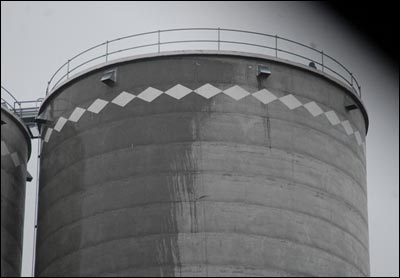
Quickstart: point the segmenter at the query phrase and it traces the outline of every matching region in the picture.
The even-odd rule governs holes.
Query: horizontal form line
[[[231,232],[211,232],[213,233],[206,232],[190,233],[185,232],[181,233],[173,233],[151,234],[144,235],[140,237],[137,236],[133,237],[129,236],[127,237],[110,240],[87,246],[67,253],[61,256],[56,257],[49,261],[41,272],[42,274],[48,268],[58,261],[59,261],[67,257],[71,257],[75,254],[79,253],[83,250],[91,249],[114,242],[123,241],[133,239],[141,238],[162,237],[160,236],[177,237],[183,234],[206,234],[209,239],[211,236],[216,237],[223,235],[233,236],[237,235],[241,235],[243,237],[255,237],[262,238],[274,241],[279,241],[281,245],[283,241],[295,245],[299,246],[303,246],[307,247],[311,249],[317,250],[338,260],[350,266],[356,270],[364,276],[367,276],[361,268],[353,262],[350,262],[348,258],[335,254],[328,250],[315,246],[303,243],[298,241],[292,240],[286,238],[274,237],[263,235],[247,233]]]
[[[192,146],[198,144],[211,144],[213,143],[229,145],[248,146],[258,148],[262,148],[269,151],[269,147],[260,145],[237,143],[229,141],[205,141],[197,140],[195,141],[186,141],[163,143],[149,144],[135,145],[134,148],[142,147],[159,146],[178,145],[182,145],[186,144]],[[360,187],[365,196],[367,196],[367,192],[358,180],[352,175],[345,170],[321,160],[304,153],[297,152],[293,152],[286,150],[274,147],[273,149],[291,154],[297,154],[323,164],[338,171],[342,173]],[[47,184],[51,183],[59,174],[78,164],[83,161],[99,157],[104,155],[108,155],[112,153],[130,149],[132,149],[132,146],[125,147],[116,149],[105,152],[97,153],[93,155],[81,158],[65,166],[60,170],[52,175],[52,177],[47,182]],[[41,187],[40,190],[41,192],[47,185]],[[275,160],[279,158],[274,157],[271,157],[271,159]]]
[[[89,274],[84,273],[86,277],[103,277],[108,276],[115,277],[124,273],[129,272],[134,272],[146,270],[151,270],[152,268],[158,272],[160,272],[160,268],[165,267],[174,267],[173,273],[176,274],[176,268],[183,268],[192,266],[203,267],[204,271],[188,272],[190,273],[199,274],[204,272],[208,266],[215,267],[226,267],[234,268],[235,271],[237,271],[239,267],[244,272],[241,274],[252,274],[257,273],[260,277],[263,272],[270,272],[279,273],[281,277],[314,277],[314,275],[304,273],[300,272],[296,272],[286,268],[281,268],[265,263],[261,269],[260,266],[246,264],[244,265],[219,264],[210,262],[193,261],[184,263],[168,264],[162,263],[153,265],[149,264],[145,266],[135,267],[128,267],[116,272],[104,272]],[[231,274],[227,270],[223,275]],[[182,274],[180,270],[178,274]],[[230,272],[236,274],[238,272]],[[162,272],[168,272],[167,270]]]
[[[273,117],[256,114],[251,114],[236,112],[228,112],[212,111],[213,114],[224,115],[242,115],[248,117],[259,118],[264,120],[267,119],[280,121],[288,123],[296,124],[300,126],[304,126],[314,131],[318,134],[328,137],[333,137],[332,135],[322,130],[300,122],[296,121],[289,120],[279,117]],[[156,117],[169,115],[202,114],[200,115],[206,114],[209,112],[199,111],[184,111],[180,112],[170,112],[158,113],[142,115],[138,115],[132,118],[146,118],[155,116]],[[99,125],[92,125],[91,127],[77,133],[72,136],[68,137],[63,137],[63,140],[57,141],[57,145],[53,148],[46,146],[46,152],[49,152],[61,145],[61,144],[75,137],[83,135],[90,132],[95,129],[99,129]],[[338,138],[334,137],[336,142],[355,155],[363,166],[366,167],[365,163],[358,153],[352,148]],[[127,119],[125,118],[117,118],[119,119],[110,120],[102,123],[102,126],[105,127],[108,125],[112,125],[116,123]]]
[[[81,190],[72,194],[68,194],[64,196],[54,200],[46,206],[46,210],[42,217],[46,217],[47,213],[55,206],[63,201],[73,198],[73,196],[78,196],[91,188],[98,187],[96,188],[105,188],[113,186],[118,182],[124,180],[147,177],[150,176],[174,176],[178,174],[205,176],[220,176],[228,173],[236,177],[264,178],[269,179],[279,179],[284,184],[294,182],[286,177],[280,176],[261,174],[255,175],[237,171],[234,172],[230,171],[222,171],[214,170],[212,171],[197,170],[193,171],[174,171],[176,172],[167,171],[147,172],[143,174],[125,177],[117,179],[110,179],[100,183],[94,183],[85,187],[85,190]],[[345,200],[340,196],[317,187],[310,184],[295,182],[295,185],[312,192],[320,192],[329,198],[348,207],[356,213],[363,221],[367,228],[368,226],[368,222],[359,209]],[[84,194],[84,197],[93,195],[102,191],[98,189],[97,190]],[[272,187],[280,187],[279,185],[275,185],[276,181],[273,181]],[[270,182],[267,186],[271,186]]]
[[[23,248],[22,243],[23,237],[22,233],[24,232],[22,231],[21,230],[21,235],[22,235],[21,239],[17,239],[15,234],[10,231],[5,227],[2,224],[1,227],[1,234],[7,235],[9,238],[13,240],[15,244],[12,245],[15,245],[17,248],[18,252],[21,256],[22,259]],[[3,248],[5,247],[3,246],[2,246]],[[1,257],[4,258],[4,256]],[[5,245],[4,242],[3,244]]]
[[[335,223],[319,216],[317,216],[304,212],[287,208],[272,206],[264,204],[261,205],[256,203],[240,201],[215,201],[217,200],[210,201],[204,199],[196,201],[177,201],[155,202],[151,202],[144,204],[121,208],[116,209],[112,209],[105,211],[100,212],[90,215],[81,218],[66,224],[62,226],[50,233],[46,235],[46,237],[42,238],[40,244],[38,244],[38,248],[45,244],[47,239],[66,228],[74,225],[78,223],[83,222],[92,218],[110,213],[114,213],[118,211],[124,211],[137,208],[150,207],[156,205],[176,204],[183,203],[196,203],[200,202],[204,203],[208,202],[209,203],[235,204],[246,206],[258,207],[263,208],[274,209],[279,211],[290,212],[290,213],[304,215],[312,219],[317,219],[328,224],[333,226],[345,233],[349,235],[354,239],[368,252],[368,249],[361,240],[354,235],[349,231]]]
[[[25,189],[26,185],[25,183],[25,179],[22,178],[23,175],[18,174],[16,176],[14,172],[5,171],[7,170],[3,168],[1,168],[1,175],[3,179],[4,185],[1,186],[5,186],[5,184],[9,185],[16,191],[21,195],[25,195]],[[21,188],[20,184],[24,184],[23,188],[22,186]],[[4,176],[5,174],[7,178],[5,179],[4,180]],[[20,180],[16,180],[16,178],[20,178]]]
[[[23,202],[19,202],[11,199],[8,197],[4,195],[1,195],[1,202],[4,203],[8,204],[14,208],[14,211],[17,211],[19,216],[21,216],[22,219],[24,215],[24,206],[25,202],[23,199]],[[19,207],[22,205],[23,205],[23,207]],[[19,214],[22,212],[22,215]]]
[[[17,266],[14,261],[8,259],[4,256],[1,256],[1,261],[2,261],[1,265],[3,265],[3,263],[7,264],[11,269],[15,271],[15,277],[19,277],[16,275],[18,275],[22,274],[20,273],[21,269],[21,265]],[[10,273],[7,273],[7,275],[10,275]],[[3,271],[3,268],[0,270]],[[7,276],[10,277],[14,277],[12,276]],[[5,275],[4,277],[6,277]],[[22,258],[22,255],[21,256]]]

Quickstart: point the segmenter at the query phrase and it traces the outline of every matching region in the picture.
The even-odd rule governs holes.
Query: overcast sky
[[[363,100],[369,113],[370,127],[367,139],[367,169],[369,217],[371,276],[399,276],[399,103],[399,96],[398,64],[388,64],[378,49],[320,4],[308,2],[197,2],[76,2],[72,3],[58,2],[13,2],[1,1],[1,84],[11,91],[21,100],[33,100],[44,96],[47,81],[58,67],[75,54],[98,43],[125,35],[161,29],[193,27],[215,27],[244,29],[280,35],[318,48],[343,62],[355,75],[361,84],[363,92]],[[30,276],[32,254],[34,201],[36,178],[27,187],[23,266],[22,272],[23,276]],[[36,177],[36,146],[28,166],[30,173]]]

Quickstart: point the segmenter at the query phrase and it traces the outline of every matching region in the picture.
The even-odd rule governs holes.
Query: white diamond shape
[[[97,99],[86,109],[89,111],[93,113],[94,113],[98,114],[108,103],[109,102],[101,99]]]
[[[176,85],[165,92],[165,94],[166,94],[177,99],[181,99],[182,98],[188,94],[192,92],[192,90],[182,85],[178,84]]]
[[[52,128],[48,128],[45,135],[44,141],[47,143],[49,140],[53,130]]]
[[[4,156],[9,154],[9,151],[7,146],[4,141],[1,141],[1,156]]]
[[[260,101],[265,104],[267,104],[277,99],[277,97],[273,94],[267,90],[266,89],[262,89],[262,90],[256,92],[251,95],[256,98]]]
[[[127,104],[135,98],[136,98],[136,96],[127,92],[124,91],[121,93],[111,101],[113,103],[122,107],[126,106]]]
[[[207,99],[208,99],[212,97],[221,92],[221,90],[207,83],[207,84],[204,85],[195,90],[196,93],[202,96]]]
[[[55,126],[54,129],[55,130],[58,132],[60,132],[64,126],[65,124],[68,120],[66,118],[62,117],[60,117]]]
[[[348,135],[354,134],[352,133],[354,132],[352,127],[351,126],[350,122],[347,120],[343,121],[342,120],[341,124],[344,128],[347,134]]]
[[[355,137],[358,144],[359,145],[363,144],[362,143],[361,135],[360,135],[359,131],[355,131],[357,132],[354,132]]]
[[[309,112],[311,114],[315,117],[323,113],[323,110],[313,101],[308,103],[304,105],[303,105]]]
[[[11,154],[11,158],[15,166],[16,167],[20,165],[20,161],[17,153],[15,152]]]
[[[223,91],[223,93],[231,97],[237,101],[243,98],[248,95],[249,95],[249,92],[248,92],[239,86],[237,85],[234,86],[229,88]]]
[[[291,94],[290,94],[280,98],[278,99],[283,103],[291,110],[296,108],[302,105],[300,101],[298,101],[296,97],[295,97]]]
[[[162,94],[163,92],[157,89],[150,87],[149,87],[137,96],[139,98],[148,102],[150,102],[152,101]]]
[[[325,112],[325,115],[332,125],[334,125],[334,126],[340,123],[340,121],[338,117],[334,111],[332,109],[331,111]]]
[[[78,107],[76,108],[75,108],[71,115],[70,114],[69,120],[73,122],[78,122],[81,117],[86,110],[82,108]]]

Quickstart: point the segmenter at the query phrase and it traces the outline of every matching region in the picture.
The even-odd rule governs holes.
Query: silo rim
[[[136,55],[113,60],[108,62],[99,64],[77,73],[78,74],[73,75],[68,79],[62,82],[47,95],[43,101],[39,109],[39,114],[41,113],[48,102],[62,91],[61,89],[71,83],[91,73],[121,64],[128,63],[134,61],[138,61],[162,57],[185,56],[202,56],[200,55],[209,56],[223,56],[240,57],[262,59],[284,64],[310,72],[314,73],[343,88],[347,93],[355,102],[359,108],[363,116],[365,123],[366,134],[368,133],[369,123],[369,119],[367,111],[360,96],[353,92],[351,88],[343,82],[332,76],[321,71],[296,62],[261,54],[237,51],[209,50],[180,50],[178,51],[174,51]]]
[[[28,158],[27,160],[29,161],[31,154],[31,138],[29,134],[29,132],[26,126],[19,117],[17,117],[14,113],[10,111],[6,108],[2,106],[1,105],[1,110],[5,113],[15,122],[22,132],[27,142],[28,148]]]

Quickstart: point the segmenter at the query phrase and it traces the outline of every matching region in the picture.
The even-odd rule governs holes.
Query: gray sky
[[[313,45],[341,61],[353,72],[360,83],[363,91],[363,100],[369,113],[370,121],[370,129],[367,138],[367,168],[371,272],[371,276],[399,276],[399,96],[398,64],[395,69],[386,64],[378,49],[372,47],[358,34],[316,3],[306,2],[166,2],[76,2],[72,3],[60,2],[11,2],[1,1],[1,84],[10,90],[21,100],[32,100],[44,96],[47,81],[56,69],[70,57],[87,48],[110,39],[131,34],[161,29],[193,27],[214,27],[243,29],[280,35],[309,45]],[[25,233],[24,237],[23,276],[30,276],[32,254],[34,201],[36,179],[27,186]],[[36,177],[36,148],[35,143],[29,167],[30,173]]]

